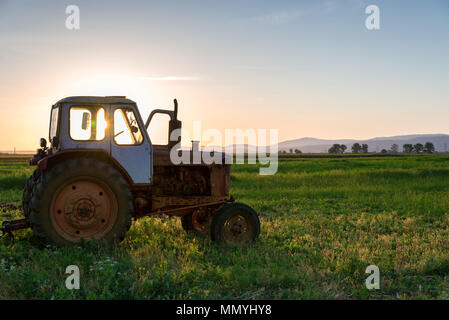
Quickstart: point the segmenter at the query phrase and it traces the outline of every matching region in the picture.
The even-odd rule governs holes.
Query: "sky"
[[[365,139],[374,137],[421,133],[449,133],[449,2],[444,0],[411,1],[399,0],[368,0],[250,1],[246,0],[122,1],[46,1],[0,0],[0,150],[32,150],[38,148],[39,137],[47,137],[51,105],[65,96],[86,95],[124,95],[136,101],[144,120],[153,108],[172,108],[173,97],[178,99],[183,127],[190,131],[194,121],[201,120],[203,129],[279,129],[279,141],[305,137],[335,139],[348,138]],[[376,4],[380,10],[380,30],[367,30],[365,8]],[[80,8],[80,30],[66,29],[66,7],[73,4]],[[165,126],[156,127],[149,132],[154,141],[167,134]]]

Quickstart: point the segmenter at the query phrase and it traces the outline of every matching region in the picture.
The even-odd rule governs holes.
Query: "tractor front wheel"
[[[260,222],[257,213],[250,207],[242,203],[236,202],[226,204],[216,211],[213,217],[210,230],[211,232],[211,237],[213,241],[222,242],[228,244],[241,244],[253,242],[258,238],[260,231]]]
[[[30,220],[35,235],[45,243],[61,246],[72,245],[83,239],[87,240],[95,239],[109,244],[123,240],[130,227],[133,208],[132,195],[128,184],[117,170],[106,163],[97,160],[80,158],[66,161],[59,163],[47,170],[43,171],[40,183],[36,184],[32,194]]]

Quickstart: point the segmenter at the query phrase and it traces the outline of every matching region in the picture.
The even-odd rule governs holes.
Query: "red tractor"
[[[23,207],[25,219],[4,222],[2,227],[3,233],[30,226],[36,237],[45,243],[60,246],[72,245],[83,239],[88,240],[93,238],[107,243],[122,242],[134,219],[161,214],[180,217],[184,230],[195,232],[210,232],[212,240],[228,243],[247,243],[256,240],[260,231],[260,223],[257,214],[252,208],[229,197],[230,165],[224,162],[209,164],[203,162],[172,164],[170,151],[180,146],[180,138],[165,145],[152,145],[147,129],[155,113],[163,113],[170,117],[168,135],[182,126],[177,117],[178,107],[175,99],[174,111],[157,109],[152,112],[147,121],[143,122],[135,102],[122,96],[99,97],[80,96],[62,99],[52,106],[50,120],[49,136],[50,148],[43,137],[37,153],[30,161],[30,165],[37,165],[36,169],[27,182],[23,195]],[[178,150],[175,152],[188,152],[191,159],[196,150]]]

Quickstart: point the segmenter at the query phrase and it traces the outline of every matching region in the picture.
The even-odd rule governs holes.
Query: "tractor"
[[[96,97],[92,96],[65,97],[51,107],[48,146],[45,138],[40,139],[40,148],[30,161],[30,165],[37,167],[26,183],[22,200],[24,219],[4,222],[1,229],[4,233],[23,228],[31,227],[35,236],[45,244],[60,246],[70,246],[85,240],[95,239],[108,244],[118,243],[123,240],[133,221],[142,217],[166,215],[180,217],[183,229],[188,232],[210,234],[212,240],[229,244],[251,243],[258,238],[260,230],[258,214],[249,206],[235,201],[229,196],[230,178],[230,165],[224,162],[207,164],[203,161],[177,164],[173,164],[170,153],[174,147],[176,152],[188,152],[190,157],[194,157],[194,143],[191,150],[181,150],[181,136],[174,141],[170,140],[170,134],[181,127],[182,123],[177,119],[178,105],[174,99],[174,110],[155,109],[144,123],[135,102],[123,96]],[[147,131],[154,116],[159,113],[169,116],[168,145],[153,145]]]

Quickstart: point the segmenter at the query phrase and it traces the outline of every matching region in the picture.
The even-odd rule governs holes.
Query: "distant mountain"
[[[291,149],[298,149],[303,152],[310,153],[318,153],[325,152],[327,153],[329,148],[335,143],[349,145],[358,141],[350,139],[333,140],[312,138],[308,138],[303,138],[281,142],[277,145],[280,151],[287,151],[287,152]]]
[[[405,144],[413,144],[420,143],[424,145],[427,142],[431,142],[434,144],[436,152],[449,152],[449,134],[413,134],[411,135],[403,135],[387,137],[377,137],[365,140],[349,139],[337,139],[333,140],[329,139],[321,139],[310,137],[305,137],[298,139],[291,140],[280,142],[278,146],[279,151],[288,151],[298,149],[305,153],[327,153],[329,148],[334,144],[345,144],[347,147],[347,152],[351,152],[351,147],[353,143],[368,144],[368,152],[379,152],[383,149],[390,150],[392,144],[397,144],[399,147],[399,151],[402,152],[402,146]],[[246,144],[240,145],[234,144],[234,153],[237,148],[240,150],[244,150],[244,153],[253,152],[258,149],[255,146]],[[16,154],[34,154],[36,151],[17,151]],[[210,146],[208,147],[200,147],[204,150],[212,150],[214,147]],[[0,151],[0,153],[13,153],[13,151]],[[220,150],[225,151],[222,147],[215,147],[216,150]],[[189,149],[191,148],[186,146],[181,149]],[[269,145],[265,148],[269,153]]]
[[[333,140],[312,138],[308,137],[280,142],[278,146],[279,150],[289,152],[290,149],[298,149],[305,153],[327,153],[329,148],[334,144],[345,144],[347,147],[347,151],[350,152],[352,144],[357,142],[361,144],[368,144],[368,152],[379,152],[383,149],[390,150],[392,144],[397,144],[399,147],[399,151],[402,151],[403,144],[413,144],[420,143],[424,145],[427,142],[431,142],[434,144],[436,152],[444,152],[449,151],[449,134],[414,134],[412,135],[406,135],[386,137],[377,137],[365,140],[347,139],[339,139]]]

